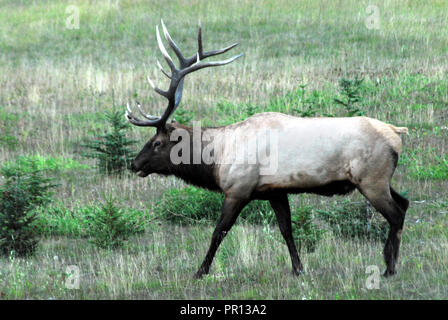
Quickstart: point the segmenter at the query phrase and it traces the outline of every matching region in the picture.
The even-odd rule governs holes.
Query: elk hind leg
[[[390,192],[394,200],[400,207],[404,212],[406,212],[409,206],[409,200],[408,200],[395,191],[391,186],[390,188]]]
[[[388,237],[385,244],[383,253],[385,261],[387,267],[384,276],[390,276],[396,274],[400,243],[401,243],[401,236],[404,222],[405,214],[408,205],[408,201],[390,188],[389,183],[380,183],[364,184],[358,187],[360,191],[369,201],[385,218],[388,222],[390,227]]]

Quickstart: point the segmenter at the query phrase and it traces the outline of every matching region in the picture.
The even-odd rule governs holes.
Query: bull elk
[[[398,127],[367,117],[337,118],[302,118],[274,112],[267,112],[254,115],[239,123],[221,127],[199,129],[200,145],[195,144],[194,139],[187,142],[187,146],[191,146],[189,154],[181,154],[176,146],[184,140],[178,130],[194,135],[194,129],[175,122],[166,123],[178,106],[182,96],[183,82],[186,75],[203,68],[226,65],[239,58],[241,54],[226,60],[211,62],[203,62],[207,58],[224,53],[235,47],[237,43],[218,50],[204,52],[200,24],[198,34],[198,50],[195,55],[185,58],[161,21],[165,38],[179,60],[178,69],[164,47],[157,25],[156,34],[158,45],[170,69],[171,74],[163,70],[159,62],[158,66],[171,81],[167,91],[161,90],[148,78],[153,89],[169,101],[166,109],[161,117],[146,114],[137,102],[141,117],[135,116],[128,104],[126,116],[129,122],[137,126],[157,128],[156,134],[148,141],[132,163],[132,170],[142,177],[154,173],[176,176],[191,184],[211,190],[224,193],[225,197],[218,222],[212,236],[210,247],[195,277],[199,278],[208,273],[215,254],[220,244],[233,225],[242,209],[253,199],[268,200],[274,211],[283,237],[286,242],[292,263],[293,274],[298,275],[304,271],[292,236],[291,216],[287,194],[310,193],[328,196],[345,195],[356,189],[383,215],[390,225],[389,233],[384,249],[384,258],[387,267],[384,276],[395,275],[403,225],[409,202],[394,190],[390,184],[401,150],[401,141],[399,134],[406,133],[408,129]],[[255,161],[235,162],[235,154],[246,150],[255,139],[259,157]],[[275,133],[276,139],[275,145],[260,141],[263,131]],[[275,166],[274,171],[265,160],[267,154],[275,154]],[[173,154],[183,156],[187,161],[173,161]],[[204,152],[213,155],[213,161],[205,161]],[[247,161],[250,155],[247,151],[244,156]]]

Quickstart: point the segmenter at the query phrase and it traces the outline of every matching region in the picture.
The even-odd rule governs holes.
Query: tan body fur
[[[347,180],[357,185],[366,178],[375,179],[381,179],[392,175],[394,169],[390,162],[392,149],[398,156],[401,152],[401,139],[397,133],[407,132],[405,128],[398,128],[374,119],[363,117],[341,118],[300,118],[278,113],[271,112],[254,115],[242,122],[225,127],[205,130],[211,130],[214,137],[214,147],[220,150],[215,173],[217,177],[219,187],[225,194],[241,197],[249,197],[253,191],[265,191],[276,189],[302,188],[306,189],[325,185],[333,181]],[[264,175],[260,173],[265,165],[258,163],[250,164],[246,156],[243,163],[235,164],[235,156],[244,152],[245,142],[256,137],[261,128],[262,134],[266,131],[275,131],[278,138],[277,153],[278,164],[274,174]]]

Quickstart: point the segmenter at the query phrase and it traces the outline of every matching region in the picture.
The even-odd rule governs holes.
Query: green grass
[[[61,156],[55,157],[47,157],[39,155],[33,155],[31,156],[21,156],[17,157],[16,161],[12,162],[5,162],[2,166],[9,167],[20,167],[22,171],[26,171],[30,170],[30,162],[35,163],[35,169],[39,170],[50,171],[56,171],[84,169],[88,169],[89,167],[87,164],[82,164],[75,160],[70,158]]]
[[[28,259],[2,260],[2,297],[12,299],[21,298],[90,299],[128,299],[132,298],[155,299],[273,299],[440,299],[446,298],[447,279],[443,275],[447,267],[448,248],[443,234],[432,223],[421,223],[420,228],[408,228],[403,243],[400,275],[391,279],[380,278],[380,289],[368,290],[365,286],[367,265],[382,265],[381,244],[364,243],[356,241],[347,241],[330,237],[325,238],[313,254],[301,254],[306,273],[299,280],[290,274],[290,264],[287,249],[266,235],[265,231],[249,225],[237,225],[223,243],[216,257],[210,275],[196,282],[192,277],[202,258],[197,252],[206,252],[212,228],[203,226],[183,227],[168,225],[154,226],[146,236],[132,238],[133,245],[114,251],[97,249],[85,240],[70,240],[63,238],[51,238],[44,242],[35,258]],[[64,269],[69,265],[77,265],[81,270],[80,289],[65,289]],[[431,232],[431,237],[439,242],[422,243],[418,237]]]
[[[447,37],[448,3],[444,1],[285,1],[264,0],[259,2],[226,0],[192,1],[21,1],[5,0],[0,3],[0,158],[3,165],[24,157],[34,158],[57,179],[55,202],[40,214],[57,232],[46,231],[36,255],[29,259],[0,259],[0,299],[67,299],[144,298],[176,299],[193,298],[206,299],[447,299],[448,275],[448,181],[447,177],[448,115]],[[333,100],[340,97],[338,89],[339,78],[363,78],[359,107],[367,116],[411,129],[409,135],[403,136],[403,152],[393,180],[394,189],[407,193],[411,205],[406,219],[398,275],[391,279],[381,279],[379,290],[365,289],[366,267],[373,264],[384,270],[381,244],[342,239],[327,231],[313,253],[301,253],[307,274],[298,279],[291,277],[289,255],[276,226],[252,225],[242,219],[223,242],[209,276],[197,282],[191,279],[207,250],[213,227],[208,224],[184,226],[162,222],[156,218],[156,204],[166,190],[185,188],[184,183],[172,177],[151,176],[142,180],[130,174],[119,177],[106,177],[93,170],[93,161],[81,158],[81,141],[106,131],[103,113],[114,105],[119,108],[136,99],[152,114],[161,114],[167,102],[156,96],[145,79],[148,75],[163,89],[168,84],[156,67],[156,59],[162,60],[155,38],[155,25],[164,20],[172,36],[187,55],[195,54],[197,19],[201,18],[205,50],[213,49],[238,41],[240,45],[232,51],[245,55],[227,67],[200,71],[186,78],[183,99],[177,115],[181,121],[199,120],[205,125],[216,126],[239,121],[256,112],[278,111],[296,115],[313,112],[317,115],[343,115],[345,111]],[[128,212],[143,215],[148,223],[146,233],[131,239],[126,247],[115,251],[97,249],[89,241],[83,211],[91,212],[104,194],[112,194]],[[291,197],[292,206],[313,207],[317,212],[342,204],[343,199],[305,195]],[[79,290],[66,289],[66,265],[78,265],[82,275]],[[370,4],[379,5],[380,27],[377,31],[365,28],[366,8]],[[72,30],[65,28],[68,5],[76,5],[80,11],[80,28]],[[155,129],[132,128],[131,136],[143,146]],[[358,203],[363,198],[354,192],[347,200]]]

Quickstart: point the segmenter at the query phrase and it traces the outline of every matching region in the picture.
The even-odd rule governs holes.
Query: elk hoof
[[[292,269],[292,275],[296,276],[297,277],[298,277],[304,274],[304,270],[298,269]]]
[[[387,270],[383,273],[383,277],[387,278],[393,276],[394,274],[395,276],[397,272],[395,271]]]
[[[200,270],[198,271],[194,274],[193,278],[197,280],[200,279],[202,279],[203,275],[207,273],[201,270]]]

